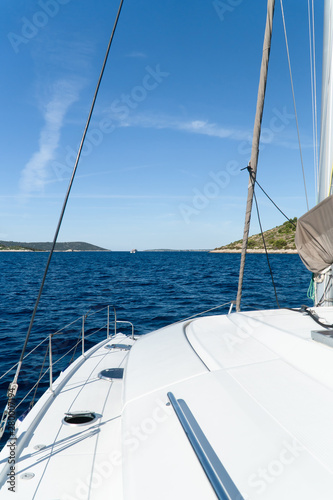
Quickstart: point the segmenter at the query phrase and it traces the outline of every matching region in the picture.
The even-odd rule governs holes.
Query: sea
[[[27,352],[35,349],[24,361],[20,372],[17,402],[17,417],[27,412],[31,406],[48,387],[49,373],[45,374],[37,386],[19,406],[20,401],[48,367],[47,340],[35,348],[52,333],[53,374],[54,378],[76,357],[80,355],[82,346],[78,343],[84,321],[85,337],[85,349],[106,337],[108,304],[110,312],[110,335],[114,330],[114,312],[116,310],[118,330],[131,335],[133,325],[135,335],[143,335],[172,323],[207,311],[211,314],[223,314],[228,312],[231,301],[236,299],[240,258],[240,254],[230,254],[189,251],[184,252],[56,252],[53,256],[27,347]],[[43,252],[0,252],[0,376],[18,362],[40,285],[48,254]],[[269,258],[280,307],[299,307],[304,304],[310,306],[313,302],[306,297],[311,277],[297,254],[272,254]],[[278,308],[266,256],[262,254],[247,254],[242,299],[242,310]],[[6,404],[6,392],[15,372],[12,370],[0,379],[0,416]],[[0,443],[0,449],[8,437],[7,433]]]

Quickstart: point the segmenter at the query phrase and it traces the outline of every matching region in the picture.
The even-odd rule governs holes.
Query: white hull
[[[168,396],[169,392],[189,410],[194,427],[202,428],[199,440],[216,468],[220,481],[230,488],[230,477],[243,498],[277,500],[331,499],[333,488],[333,348],[311,339],[311,331],[322,329],[310,316],[289,310],[276,310],[207,317],[170,326],[134,341],[118,334],[116,339],[104,341],[78,360],[61,375],[54,387],[55,397],[48,390],[18,428],[16,447],[16,500],[123,499],[133,500],[180,499],[204,499],[217,498],[213,488],[179,421]],[[97,420],[87,425],[63,424],[65,413],[76,410],[96,412]],[[1,453],[1,499],[14,498],[6,482],[8,451],[6,447]],[[125,367],[123,379],[112,382],[98,378],[98,373],[105,368]],[[321,307],[317,312],[329,323],[333,323],[333,310]],[[106,349],[111,343],[134,344],[130,351]],[[23,474],[35,474],[29,480]]]

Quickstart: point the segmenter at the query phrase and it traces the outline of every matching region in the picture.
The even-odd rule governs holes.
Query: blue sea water
[[[240,254],[213,254],[206,252],[140,252],[133,254],[126,252],[69,252],[54,254],[42,297],[28,345],[29,351],[47,336],[87,313],[91,314],[109,304],[116,308],[118,320],[130,320],[134,325],[136,334],[143,334],[225,303],[229,303],[212,314],[227,313],[230,301],[236,299]],[[29,324],[48,254],[35,252],[0,252],[0,375],[6,371],[18,360]],[[303,304],[312,305],[307,298],[307,290],[311,275],[305,268],[297,255],[273,255],[269,256],[281,307],[298,307]],[[243,287],[242,310],[276,308],[274,292],[265,255],[259,254],[248,254],[246,263]],[[19,399],[37,379],[45,354],[46,342],[41,348],[36,350],[23,364],[19,380]],[[80,335],[81,319],[53,340],[54,357],[59,358]],[[13,372],[0,380],[0,412],[2,413],[6,400],[6,391],[13,376]],[[105,311],[86,319],[86,330],[88,335],[96,326],[97,316],[106,315]],[[68,356],[57,364],[57,370],[64,369],[70,360]],[[42,380],[37,395],[43,392],[48,385],[47,377]],[[94,341],[105,339],[105,329],[93,337]],[[18,414],[28,408],[30,397],[18,409]],[[86,339],[86,347],[92,346],[92,340]]]

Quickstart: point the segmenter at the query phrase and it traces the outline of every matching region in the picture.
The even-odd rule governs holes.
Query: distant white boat
[[[213,499],[246,500],[331,500],[333,493],[333,309],[320,304],[331,302],[331,288],[327,285],[313,308],[266,310],[247,312],[232,312],[232,303],[228,315],[204,317],[183,321],[138,338],[120,333],[111,334],[107,315],[106,339],[86,352],[84,348],[84,328],[82,328],[82,355],[65,370],[54,383],[50,376],[50,387],[22,422],[11,426],[12,437],[0,454],[1,499],[34,500],[122,500],[208,500]],[[331,262],[324,262],[323,253],[316,259],[318,281],[333,282],[330,267]],[[325,40],[332,40],[333,14],[332,1],[325,0]],[[299,243],[304,261],[312,260],[312,248],[299,232]],[[9,386],[8,423],[10,427],[11,393],[16,391],[15,383]],[[332,105],[332,87],[324,82],[323,87]],[[304,220],[314,230],[322,218]],[[330,43],[324,68],[331,67],[331,47]],[[324,168],[330,177],[332,160],[331,156]],[[275,1],[268,0],[268,11],[271,15]],[[50,366],[52,366],[52,339],[50,335]],[[322,143],[326,144],[326,131],[322,129]],[[310,246],[311,260],[306,254]]]
[[[137,253],[137,249],[133,249],[129,252],[132,253]]]

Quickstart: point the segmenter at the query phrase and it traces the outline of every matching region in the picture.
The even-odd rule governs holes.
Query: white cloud
[[[225,139],[240,140],[248,140],[250,131],[220,126],[207,120],[184,120],[177,117],[151,115],[143,114],[138,114],[134,116],[129,116],[125,119],[121,116],[119,116],[115,113],[110,116],[114,122],[117,122],[119,127],[137,127],[159,129],[165,129],[176,130],[196,134],[203,135]]]
[[[21,172],[20,185],[21,191],[25,194],[38,191],[42,191],[47,181],[47,167],[49,162],[54,159],[54,155],[59,143],[61,129],[63,125],[65,116],[69,107],[77,100],[80,86],[77,81],[59,80],[52,86],[50,93],[50,98],[46,105],[42,106],[45,123],[40,133],[39,142],[39,149],[34,153]]]
[[[110,117],[114,125],[120,127],[133,127],[157,129],[166,129],[207,136],[238,141],[246,141],[249,146],[251,146],[253,129],[243,129],[239,127],[233,127],[223,126],[208,120],[195,119],[191,120],[165,115],[143,114],[145,113],[129,114],[125,119],[123,116],[123,108],[120,114],[111,113]],[[260,142],[265,145],[272,144],[288,149],[298,149],[299,147],[296,137],[291,137],[288,129],[277,134],[273,132],[269,127],[263,127]],[[313,147],[311,138],[303,137],[302,148],[304,149]]]
[[[142,59],[143,58],[147,58],[147,55],[145,53],[137,51],[134,51],[126,55],[126,57]]]
[[[236,140],[247,138],[248,132],[244,133],[244,131],[237,130],[235,129],[222,127],[213,123],[207,121],[197,120],[181,123],[178,124],[178,128],[185,131],[198,134],[212,136],[212,137],[227,138],[238,139]]]

